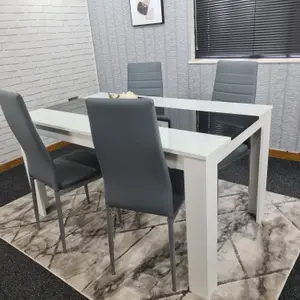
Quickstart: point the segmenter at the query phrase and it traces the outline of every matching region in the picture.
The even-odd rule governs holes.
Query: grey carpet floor
[[[64,282],[21,252],[1,239],[0,240],[0,300],[88,300],[86,298],[76,291],[70,286]]]

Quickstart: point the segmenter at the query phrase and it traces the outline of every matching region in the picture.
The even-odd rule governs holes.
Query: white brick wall
[[[68,98],[75,96],[84,96],[97,92],[99,87],[97,78],[95,60],[86,0],[0,0],[0,88],[20,93],[23,97],[29,110],[48,106],[54,104],[67,101]],[[0,108],[0,164],[20,156],[19,146],[8,126]],[[54,141],[49,139],[43,139],[47,145]]]

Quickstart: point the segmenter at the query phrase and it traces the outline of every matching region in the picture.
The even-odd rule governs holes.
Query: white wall
[[[98,92],[98,82],[86,0],[0,0],[0,88],[20,93],[23,97],[29,110],[44,107],[57,103],[67,101],[68,98],[75,96],[82,96]],[[19,146],[8,126],[0,108],[0,164],[20,156]],[[46,145],[54,142],[49,139],[44,139]]]

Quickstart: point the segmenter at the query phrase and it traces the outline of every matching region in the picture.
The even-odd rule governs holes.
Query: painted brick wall
[[[20,93],[23,97],[29,110],[35,109],[66,101],[73,96],[84,96],[97,92],[99,88],[96,71],[95,60],[86,0],[0,0],[0,88]],[[20,156],[19,146],[8,126],[0,108],[0,164]],[[47,138],[44,141],[47,145],[55,141]]]

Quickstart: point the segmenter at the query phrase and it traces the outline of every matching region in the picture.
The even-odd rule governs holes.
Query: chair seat
[[[235,150],[219,163],[219,167],[218,165],[219,170],[221,170],[223,169],[235,161],[241,158],[246,155],[249,151],[248,145],[242,144]]]
[[[93,168],[74,162],[69,161],[61,157],[59,157],[53,161],[56,169],[58,184],[60,190],[66,189],[80,183],[80,182],[87,181],[90,179],[96,178],[100,173],[100,172]]]
[[[97,157],[93,149],[84,150],[79,149],[81,150],[76,150],[68,154],[61,156],[61,158],[72,162],[78,163],[85,166],[96,169],[98,171],[100,171],[100,168]]]

